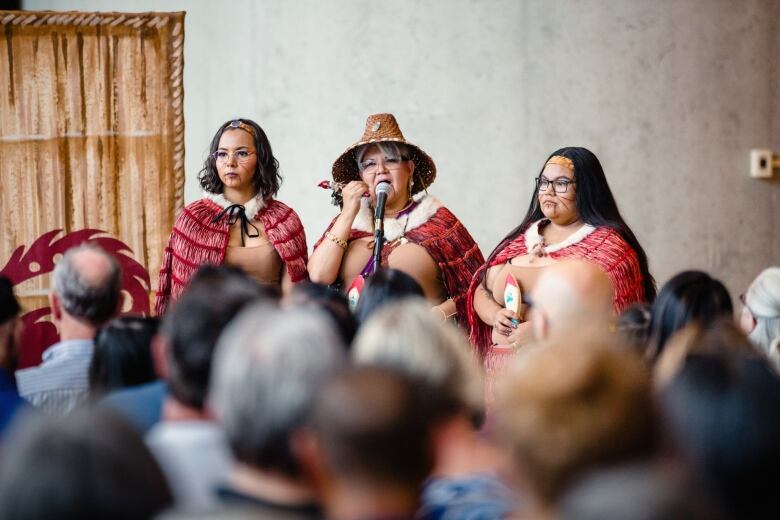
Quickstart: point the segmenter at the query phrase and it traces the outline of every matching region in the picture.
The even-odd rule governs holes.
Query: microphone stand
[[[378,272],[381,267],[381,254],[385,240],[384,231],[384,204],[378,204],[375,213],[374,234],[373,268],[372,273]]]
[[[384,217],[386,201],[389,187],[389,183],[380,183],[377,190],[377,202],[375,210],[374,231],[373,273],[379,272],[381,266],[381,253],[385,241],[384,230]]]

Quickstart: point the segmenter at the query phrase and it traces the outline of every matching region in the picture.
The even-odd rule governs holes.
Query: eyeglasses
[[[752,316],[754,314],[748,305],[746,299],[746,295],[743,293],[739,295],[739,299],[744,309],[748,311]]]
[[[223,150],[219,150],[211,154],[215,161],[220,164],[224,164],[228,162],[228,161],[231,156],[240,164],[246,163],[255,152],[253,152],[246,150],[238,150],[232,153]]]
[[[383,162],[387,169],[393,171],[397,170],[401,167],[401,163],[410,159],[403,157],[386,157]],[[376,173],[378,171],[379,167],[378,163],[372,159],[368,159],[361,162],[359,166],[360,171],[370,174]]]
[[[537,187],[539,191],[546,191],[552,183],[555,193],[566,193],[568,189],[569,185],[577,184],[576,182],[565,178],[558,178],[552,181],[541,175],[535,179]]]

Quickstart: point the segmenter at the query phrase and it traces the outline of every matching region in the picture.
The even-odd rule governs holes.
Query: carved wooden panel
[[[103,236],[127,245],[120,253],[134,260],[148,273],[137,280],[147,292],[155,288],[162,253],[177,210],[183,206],[184,165],[183,72],[184,13],[137,13],[22,12],[0,11],[3,33],[0,42],[0,269],[16,283],[15,290],[27,312],[45,307],[50,278],[47,261],[27,254],[39,238],[47,235],[47,244],[36,243],[38,248],[56,256],[55,240],[89,229],[103,231]],[[123,310],[149,311],[148,293],[143,304],[127,292]]]

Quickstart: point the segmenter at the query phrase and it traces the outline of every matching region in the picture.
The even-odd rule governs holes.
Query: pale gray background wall
[[[532,182],[548,153],[563,145],[584,145],[599,155],[623,214],[648,252],[655,277],[662,282],[681,269],[699,267],[726,281],[735,298],[764,266],[780,263],[780,171],[771,182],[748,178],[748,149],[768,146],[780,153],[780,2],[773,0],[556,1],[546,0],[429,0],[235,1],[117,0],[67,1],[27,0],[25,9],[128,11],[187,11],[185,40],[186,202],[199,197],[195,178],[217,125],[238,115],[255,119],[267,130],[286,181],[278,197],[293,206],[302,217],[311,246],[335,211],[316,182],[329,176],[331,162],[361,134],[366,115],[381,111],[394,111],[407,137],[427,151],[437,162],[440,177],[432,189],[465,223],[486,253],[524,216],[532,190]]]

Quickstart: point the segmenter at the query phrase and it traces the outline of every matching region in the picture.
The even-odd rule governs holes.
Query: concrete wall
[[[25,9],[145,11],[186,10],[185,97],[188,202],[198,197],[197,174],[214,130],[223,121],[236,116],[254,118],[267,130],[286,181],[279,196],[301,213],[311,246],[334,212],[326,192],[315,187],[318,181],[328,177],[332,161],[361,134],[366,114],[394,111],[407,137],[431,154],[439,168],[439,178],[431,191],[460,216],[487,254],[523,216],[545,155],[563,145],[584,145],[599,155],[623,214],[648,253],[654,274],[661,283],[683,268],[701,268],[725,280],[735,297],[764,266],[780,263],[780,171],[771,182],[748,178],[748,149],[768,146],[780,153],[780,3],[774,0],[552,1],[483,0],[281,1],[71,0],[67,2],[27,0]]]

